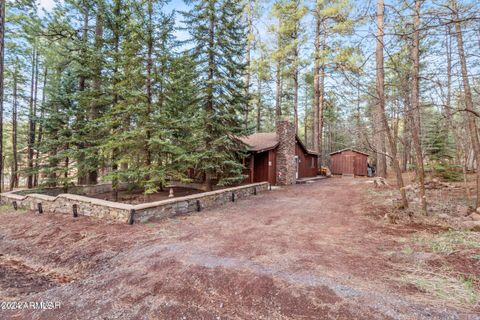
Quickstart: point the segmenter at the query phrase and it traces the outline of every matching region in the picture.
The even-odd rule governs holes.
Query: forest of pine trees
[[[478,132],[480,90],[479,65],[480,37],[479,2],[471,0],[397,0],[369,2],[354,0],[63,0],[45,9],[45,1],[23,0],[2,0],[0,8],[0,174],[2,191],[20,187],[57,186],[111,182],[114,189],[123,181],[143,190],[146,195],[157,192],[171,181],[201,180],[209,191],[216,185],[231,185],[242,181],[244,147],[237,137],[257,132],[272,132],[277,120],[289,117],[307,146],[321,154],[320,164],[328,166],[328,153],[352,146],[371,154],[379,176],[395,175],[404,207],[408,207],[402,172],[414,170],[424,214],[429,210],[424,185],[429,176],[462,181],[468,173],[478,173],[476,199],[480,199],[480,143]]]

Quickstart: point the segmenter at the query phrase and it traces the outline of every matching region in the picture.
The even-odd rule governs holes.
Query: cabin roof
[[[241,141],[248,146],[248,152],[255,152],[259,153],[274,149],[280,144],[278,136],[275,132],[269,132],[267,133],[257,133],[247,136],[239,138]],[[296,138],[298,144],[303,148],[308,154],[317,155],[319,154],[306,148],[306,147],[297,135]]]
[[[350,151],[361,154],[368,156],[370,156],[370,155],[364,152],[359,151],[352,148],[344,148],[346,149],[339,150],[329,154],[331,155],[329,156],[345,152],[346,151]]]
[[[276,148],[279,144],[279,140],[277,134],[273,132],[274,133],[257,133],[247,136],[239,138],[243,143],[247,145],[248,151],[253,152],[262,152],[270,150]]]

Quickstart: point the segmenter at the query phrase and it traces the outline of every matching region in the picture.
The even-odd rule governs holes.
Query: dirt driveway
[[[415,287],[394,279],[402,274],[406,262],[397,256],[411,235],[421,230],[421,226],[392,227],[368,214],[372,210],[371,196],[368,191],[371,186],[366,180],[334,178],[263,193],[228,206],[162,222],[133,225],[111,225],[81,217],[75,220],[67,216],[51,214],[38,215],[1,208],[0,239],[0,301],[38,302],[43,301],[60,303],[60,307],[50,310],[0,310],[0,319],[391,319],[478,319],[479,307],[464,308],[444,302]]]

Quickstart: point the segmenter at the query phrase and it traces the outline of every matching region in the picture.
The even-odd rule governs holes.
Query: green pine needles
[[[190,44],[192,47],[190,51],[191,56],[195,59],[198,76],[196,83],[197,87],[197,98],[202,124],[202,129],[197,131],[200,139],[196,169],[205,174],[206,189],[211,191],[213,183],[217,182],[222,185],[238,182],[242,180],[242,166],[238,158],[237,150],[241,150],[242,144],[235,138],[245,133],[241,116],[247,104],[247,100],[245,96],[246,89],[243,80],[245,70],[244,57],[247,37],[246,28],[241,19],[243,8],[242,0],[209,0],[207,1],[192,1],[192,10],[183,13],[187,29],[191,36]]]
[[[243,117],[247,101],[244,79],[247,32],[242,20],[243,8],[242,1],[227,0],[209,1],[194,1],[189,12],[182,13],[190,39],[187,43],[179,42],[175,36],[178,13],[168,13],[163,9],[167,1],[149,0],[79,1],[71,0],[57,6],[42,32],[46,35],[42,50],[43,59],[42,64],[48,72],[48,81],[44,89],[45,101],[42,107],[42,117],[37,123],[42,126],[43,139],[37,143],[42,156],[35,170],[41,177],[41,182],[50,186],[62,186],[66,189],[72,184],[94,184],[100,181],[111,181],[115,189],[123,182],[127,182],[132,188],[143,189],[146,195],[157,192],[172,182],[203,182],[208,191],[216,185],[229,185],[243,181],[241,158],[243,146],[236,137],[244,134]]]

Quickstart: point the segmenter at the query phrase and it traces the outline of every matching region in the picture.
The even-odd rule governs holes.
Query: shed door
[[[366,157],[359,155],[355,157],[355,175],[360,176],[367,176],[368,174],[367,170]]]
[[[345,160],[344,163],[343,174],[351,174],[353,175],[355,171],[355,156],[351,155],[346,155],[344,159]]]

